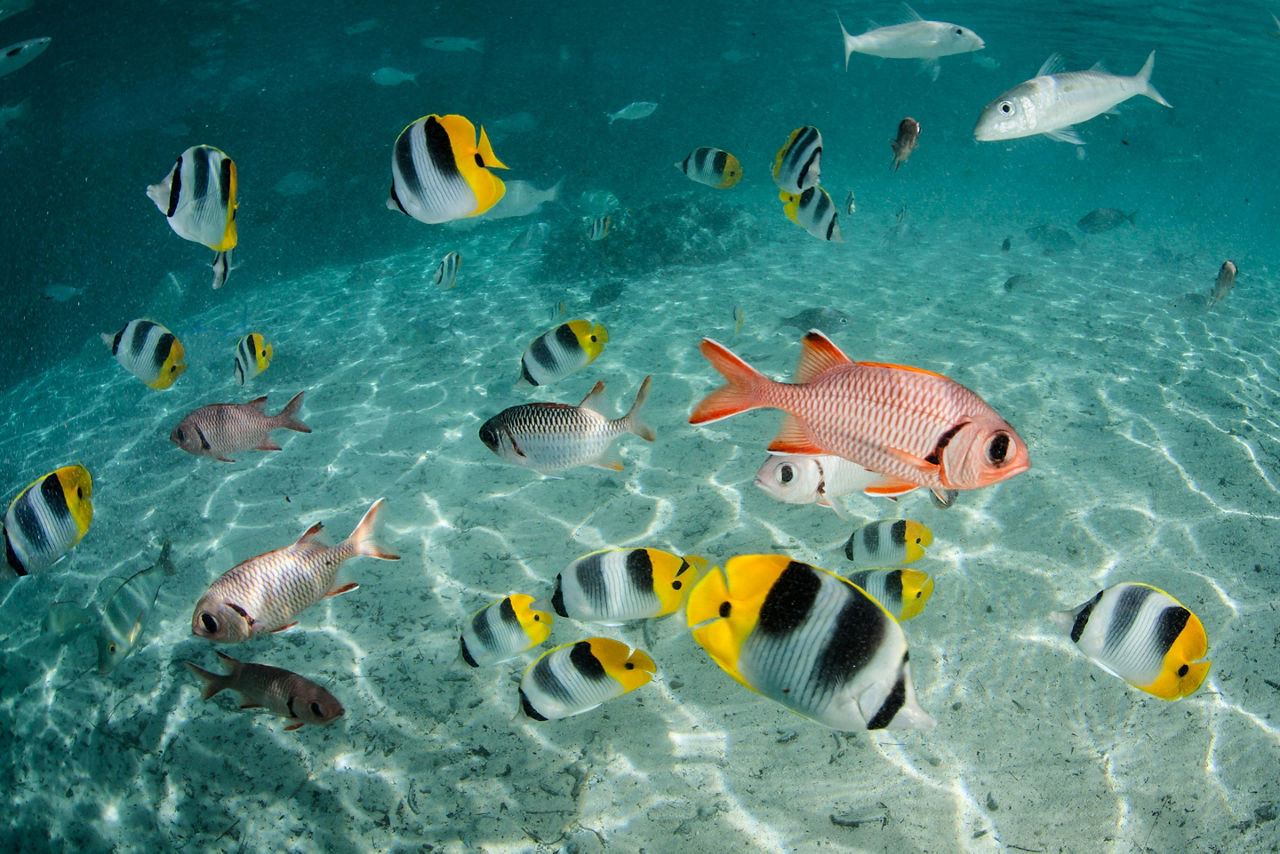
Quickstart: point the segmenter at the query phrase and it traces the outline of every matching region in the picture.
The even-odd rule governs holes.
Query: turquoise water
[[[0,587],[0,715],[7,731],[5,847],[101,850],[1008,850],[1276,850],[1280,807],[1276,596],[1280,378],[1274,260],[1279,212],[1271,150],[1280,109],[1271,85],[1280,44],[1266,6],[919,4],[921,16],[965,24],[985,38],[985,51],[942,58],[936,82],[917,62],[843,56],[832,6],[654,3],[621,12],[606,4],[428,6],[363,3],[354,11],[281,3],[37,5],[0,21],[0,45],[50,34],[46,54],[0,81],[0,106],[29,105],[0,131],[4,203],[0,474],[6,502],[39,475],[78,460],[94,474],[95,521],[85,539],[48,572]],[[919,702],[939,723],[931,732],[833,733],[741,688],[708,660],[677,618],[615,628],[556,621],[554,644],[604,633],[646,649],[659,665],[655,682],[580,717],[537,725],[517,717],[516,680],[534,655],[475,672],[456,657],[461,621],[492,599],[519,591],[541,596],[568,561],[600,547],[647,545],[724,561],[736,554],[777,551],[840,572],[843,541],[861,520],[904,516],[928,523],[936,541],[918,564],[937,584],[924,614],[905,624]],[[940,509],[916,492],[896,504],[851,497],[848,521],[823,508],[777,504],[751,484],[779,416],[757,412],[694,429],[687,414],[719,380],[696,347],[711,335],[776,379],[792,372],[802,331],[785,320],[812,307],[843,312],[825,331],[853,358],[914,365],[943,373],[982,394],[1028,441],[1033,469]],[[227,649],[233,656],[295,670],[327,686],[347,709],[335,725],[283,732],[284,720],[201,695],[183,660],[218,669],[209,644],[190,635],[191,608],[213,579],[240,561],[291,542],[318,520],[336,543],[377,497],[387,497],[378,536],[402,561],[351,560],[342,573],[361,588],[308,609],[296,628]],[[529,217],[431,227],[385,209],[391,144],[404,125],[427,113],[460,113],[489,128],[509,178],[563,186],[561,199]],[[1085,660],[1047,617],[1123,580],[1155,584],[1195,611],[1206,626],[1213,669],[1197,693],[1171,704],[1134,690]],[[646,374],[655,378],[645,413],[658,441],[620,440],[624,472],[579,468],[554,481],[499,461],[475,437],[487,417],[529,399],[577,403],[600,378],[613,413],[625,412]],[[1173,110],[1138,97],[1079,127],[1083,148],[1039,138],[975,144],[971,130],[981,108],[1060,51],[1068,68],[1134,73],[1155,49],[1154,83]],[[211,252],[176,237],[144,194],[186,147],[215,144],[236,160],[241,184],[236,268],[222,291],[209,289]],[[112,674],[97,675],[92,632],[43,632],[50,602],[88,602],[101,580],[149,566],[167,536],[180,572],[165,582],[136,649]],[[245,452],[232,465],[182,454],[166,437],[194,407],[267,395],[270,413],[303,388],[309,435],[275,433],[281,453]],[[784,219],[768,167],[789,131],[807,123],[824,134],[823,183],[838,203],[856,193],[840,244],[823,244]],[[612,340],[595,364],[541,391],[512,391],[524,345],[555,324],[563,312],[606,324]],[[120,369],[97,337],[139,316],[164,322],[186,345],[188,368],[171,390],[154,391]],[[726,148],[744,163],[742,184],[722,192],[691,183],[670,165],[703,144]],[[235,340],[253,329],[275,345],[274,363],[243,390],[231,378]],[[887,141],[906,114],[922,123],[919,150],[894,174]],[[1086,235],[1074,223],[1099,207],[1138,211],[1132,224]],[[838,8],[850,31],[897,21],[899,6]],[[610,236],[593,244],[584,235],[607,192],[618,199]],[[1217,307],[1204,302],[1224,259],[1240,268],[1236,289]],[[448,250],[464,256],[457,287],[439,291],[429,277]],[[659,103],[651,117],[609,124],[604,115],[637,100]],[[423,38],[483,39],[483,51],[430,51]],[[380,86],[369,75],[383,66],[418,75],[416,85]],[[548,224],[545,242],[514,246],[534,221]]]

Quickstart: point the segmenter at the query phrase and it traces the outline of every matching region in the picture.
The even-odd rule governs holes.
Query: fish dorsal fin
[[[313,542],[323,529],[323,523],[316,523],[307,530],[299,539],[296,543]]]
[[[810,329],[802,340],[802,351],[793,382],[800,384],[809,382],[824,371],[841,364],[850,364],[851,360],[828,338],[818,329]]]
[[[1037,72],[1036,77],[1058,73],[1063,71],[1065,67],[1064,62],[1060,54],[1055,52],[1048,57]]]
[[[1089,70],[1093,72],[1109,73],[1103,62],[1100,60],[1093,64]]]
[[[924,19],[908,4],[904,3],[903,5],[906,15],[905,21],[911,22],[914,21],[923,21]]]
[[[254,399],[255,400],[250,401],[248,405],[254,407],[260,411],[262,411],[267,400],[267,396],[264,395]]]
[[[586,396],[579,405],[579,408],[584,408],[599,412],[605,387],[603,380],[597,382],[590,392]]]
[[[884,368],[905,371],[947,379],[944,375],[935,372],[920,368],[889,363],[883,363],[864,361],[855,363],[856,365],[867,367]]]

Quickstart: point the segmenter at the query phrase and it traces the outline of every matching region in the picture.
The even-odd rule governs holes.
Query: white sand
[[[1221,258],[1195,247],[1173,260],[1139,227],[1084,239],[1080,249],[1046,258],[1016,224],[911,220],[912,232],[884,239],[888,218],[864,213],[842,221],[846,244],[825,246],[779,218],[776,245],[717,268],[659,273],[629,282],[621,299],[595,312],[587,304],[595,283],[564,288],[532,278],[530,262],[500,251],[526,224],[439,233],[430,249],[292,283],[259,282],[248,264],[230,280],[222,307],[197,319],[209,331],[185,336],[183,319],[159,316],[187,342],[190,368],[169,392],[155,392],[121,370],[98,343],[3,395],[0,468],[7,498],[44,471],[79,459],[94,473],[96,518],[86,539],[53,571],[0,588],[4,619],[0,720],[10,735],[2,769],[16,801],[2,839],[7,846],[143,849],[149,842],[208,850],[469,850],[1058,851],[1260,850],[1275,844],[1280,785],[1280,671],[1276,668],[1278,379],[1277,312],[1259,262],[1220,308],[1207,312],[1173,302],[1187,291],[1207,294]],[[603,546],[648,545],[712,557],[779,550],[839,572],[850,525],[823,508],[777,505],[750,483],[779,415],[753,412],[695,430],[686,415],[719,380],[695,349],[700,335],[716,336],[772,377],[791,375],[801,334],[779,318],[827,304],[854,318],[829,334],[854,358],[905,363],[942,372],[980,392],[1030,443],[1032,471],[938,511],[925,496],[849,504],[866,519],[905,515],[930,525],[936,542],[917,567],[933,574],[937,588],[923,615],[905,624],[920,703],[940,722],[933,732],[833,733],[739,687],[697,648],[677,618],[618,629],[556,622],[553,644],[604,633],[644,647],[659,663],[659,681],[578,718],[539,724],[516,718],[515,680],[533,657],[473,672],[456,655],[460,622],[491,599],[513,592],[548,595],[550,579],[574,557]],[[290,542],[317,520],[336,542],[378,496],[387,496],[378,538],[403,561],[351,560],[342,574],[361,588],[305,611],[297,628],[226,649],[232,656],[293,669],[328,686],[348,710],[336,725],[283,733],[284,720],[236,708],[230,694],[205,702],[180,660],[216,667],[211,645],[190,636],[191,607],[212,579],[241,560]],[[1146,695],[1101,671],[1056,633],[1046,615],[1123,580],[1165,588],[1203,619],[1214,667],[1200,692],[1173,704]],[[644,416],[659,432],[656,444],[623,439],[624,473],[578,469],[555,481],[501,462],[476,439],[478,425],[504,407],[536,398],[577,403],[598,377],[620,413],[650,372],[655,386]],[[49,601],[86,599],[104,574],[129,573],[151,561],[168,534],[181,572],[164,586],[141,647],[110,677],[96,675],[91,640],[41,637],[39,627]],[[269,394],[273,414],[300,388],[311,435],[277,432],[281,453],[243,452],[233,466],[184,454],[166,440],[173,423],[196,406]],[[548,328],[557,301],[610,329],[611,343],[591,367],[544,390],[511,391],[524,344]],[[275,363],[241,391],[230,374],[241,317],[276,346]],[[428,283],[439,257],[455,247],[465,256],[457,288],[438,292]],[[1006,293],[1001,283],[1016,272],[1032,278]],[[747,322],[733,335],[735,305]]]

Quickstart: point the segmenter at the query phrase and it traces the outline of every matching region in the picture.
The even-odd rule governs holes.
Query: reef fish
[[[831,508],[840,518],[845,518],[845,513],[833,499],[852,493],[864,491],[882,481],[882,476],[859,465],[836,455],[770,454],[758,470],[754,480],[755,485],[775,500],[791,504],[807,504],[812,503]],[[917,488],[912,485],[896,494],[879,493],[883,497],[896,497]]]
[[[909,620],[922,612],[933,590],[933,581],[926,573],[911,569],[870,569],[849,574],[846,578],[876,600],[899,621]]]
[[[1112,230],[1127,222],[1133,225],[1137,210],[1127,214],[1122,211],[1111,208],[1100,208],[1089,212],[1077,222],[1077,228],[1083,232],[1090,234],[1101,233]]]
[[[519,695],[522,711],[531,719],[539,721],[559,719],[590,711],[606,701],[623,695],[650,682],[656,673],[656,665],[647,653],[616,640],[594,637],[557,647],[543,654],[525,672],[520,682]]]
[[[896,138],[889,140],[894,155],[892,163],[893,170],[897,171],[901,164],[905,163],[917,146],[920,129],[920,125],[915,119],[908,117],[900,121]]]
[[[681,609],[706,560],[696,556],[684,557],[654,548],[623,548],[597,551],[576,559],[557,575],[551,603],[556,613],[575,620],[611,624],[666,615]]]
[[[92,494],[93,486],[89,471],[81,464],[62,467],[32,482],[10,502],[4,517],[5,563],[12,575],[19,577],[39,572],[53,565],[84,537],[91,525],[93,514]]]
[[[184,239],[204,245],[215,252],[213,288],[218,289],[225,283],[230,270],[230,254],[238,242],[236,219],[238,204],[237,170],[234,161],[218,148],[206,145],[197,145],[186,149],[163,180],[147,187],[147,195],[164,215],[174,232]]]
[[[1142,95],[1166,107],[1172,107],[1150,83],[1155,54],[1153,50],[1140,71],[1132,77],[1113,75],[1096,66],[1089,71],[1061,73],[1061,57],[1056,54],[1050,56],[1035,77],[1001,94],[984,108],[974,128],[974,136],[979,141],[1000,141],[1042,134],[1054,139],[1079,145],[1085,144],[1072,126],[1091,119],[1136,95]]]
[[[622,461],[611,448],[613,441],[622,434],[633,433],[648,441],[655,441],[655,432],[640,417],[639,413],[648,396],[651,377],[646,376],[629,411],[622,418],[610,419],[598,410],[605,386],[603,381],[598,382],[578,406],[557,403],[541,402],[510,407],[485,422],[479,430],[479,438],[495,454],[505,460],[545,474],[585,465],[617,471],[623,470]]]
[[[747,555],[730,558],[723,570],[710,571],[690,593],[686,614],[695,640],[721,668],[743,685],[816,722],[838,730],[898,728],[931,729],[936,722],[918,705],[910,674],[906,638],[894,617],[875,599],[840,576],[782,555]]]
[[[385,499],[377,499],[347,539],[335,546],[327,546],[316,540],[324,526],[318,523],[309,528],[295,543],[263,554],[241,563],[221,575],[199,600],[193,612],[192,629],[194,635],[216,642],[237,643],[258,635],[282,630],[296,624],[296,616],[321,599],[345,593],[358,587],[355,582],[337,586],[337,576],[341,564],[351,557],[366,556],[384,560],[399,560],[398,556],[387,551],[374,541],[373,526]]]
[[[297,415],[305,392],[298,392],[278,414],[269,416],[262,410],[268,397],[262,396],[243,404],[214,404],[203,406],[186,415],[171,432],[170,440],[192,455],[209,457],[225,462],[235,462],[228,455],[248,449],[267,450],[282,450],[270,437],[271,430],[286,429],[308,434],[312,431]]]
[[[100,337],[110,348],[118,363],[150,387],[161,390],[168,389],[185,370],[185,349],[172,332],[160,324],[144,319],[138,319],[129,322],[113,336],[103,333]]]
[[[12,44],[0,51],[0,78],[25,66],[45,51],[51,42],[51,37],[39,37]],[[0,19],[3,19],[5,10],[0,10]]]
[[[394,143],[392,157],[392,182],[387,207],[430,225],[481,215],[495,205],[505,194],[505,185],[490,169],[507,168],[496,156],[482,126],[477,143],[475,126],[462,115],[440,115],[431,114],[418,119],[404,128]]]
[[[842,238],[839,230],[837,208],[827,191],[819,186],[813,186],[798,194],[782,191],[779,198],[784,202],[784,212],[789,219],[819,239],[827,241],[841,242]]]
[[[444,256],[439,263],[432,277],[433,283],[441,289],[451,289],[456,283],[463,257],[457,251],[451,251]]]
[[[694,181],[704,185],[716,188],[728,188],[737,184],[742,178],[742,166],[734,155],[715,147],[700,147],[691,152],[684,160],[674,164],[677,169]]]
[[[260,333],[248,333],[240,339],[236,347],[233,373],[238,385],[243,386],[250,379],[261,373],[268,367],[273,355],[273,348]]]
[[[126,579],[117,579],[120,583],[103,605],[97,641],[98,672],[104,675],[114,670],[137,645],[165,578],[175,575],[177,570],[172,561],[170,540],[165,539],[156,563],[135,573]]]
[[[231,669],[226,675],[209,672],[188,661],[183,662],[191,672],[202,680],[204,687],[202,698],[207,701],[226,688],[240,693],[242,709],[265,707],[271,714],[294,721],[284,731],[293,731],[305,725],[327,725],[345,714],[342,705],[327,689],[308,679],[285,669],[267,665],[239,661],[219,651],[218,655]]]
[[[1193,693],[1207,676],[1212,662],[1204,660],[1208,650],[1207,634],[1198,617],[1167,593],[1149,585],[1137,583],[1121,583],[1100,591],[1085,603],[1068,612],[1054,612],[1053,618],[1083,653],[1106,671],[1155,696],[1168,700],[1175,700]]]
[[[702,400],[690,415],[690,423],[699,424],[717,420],[759,407],[780,408],[789,414],[768,450],[783,454],[837,454],[885,476],[868,490],[871,494],[895,494],[913,485],[929,487],[943,504],[955,498],[951,490],[974,489],[1006,480],[1030,468],[1028,449],[1013,428],[974,392],[939,374],[913,367],[870,362],[853,362],[823,334],[813,329],[803,339],[802,352],[794,383],[780,383],[765,377],[718,342],[704,338],[700,350],[728,382]]]
[[[874,521],[854,530],[842,549],[847,559],[859,567],[886,567],[913,562],[924,556],[926,548],[932,544],[932,533],[928,527],[918,521],[898,519]]]
[[[805,126],[793,130],[775,157],[772,173],[777,186],[784,193],[798,195],[819,184],[822,152],[822,136],[816,127]]]
[[[1238,271],[1237,267],[1232,261],[1226,260],[1221,266],[1209,298],[1211,304],[1220,303],[1234,287]]]
[[[476,613],[464,624],[460,637],[461,654],[465,662],[472,667],[487,666],[506,661],[543,642],[549,637],[554,619],[552,614],[534,608],[534,597],[524,594],[513,594],[486,606]]]
[[[607,329],[602,325],[585,320],[574,320],[560,324],[555,328],[537,337],[528,347],[521,358],[521,376],[515,387],[545,385],[562,378],[584,367],[600,355],[609,339]]]

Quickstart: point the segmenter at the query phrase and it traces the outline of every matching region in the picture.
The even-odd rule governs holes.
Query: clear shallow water
[[[6,843],[136,847],[458,850],[744,848],[771,850],[1260,850],[1276,845],[1276,674],[1277,370],[1273,192],[1260,153],[1277,116],[1273,93],[1257,85],[1280,47],[1264,8],[1221,13],[1076,5],[1019,31],[1001,6],[917,8],[979,31],[996,66],[946,57],[937,83],[909,64],[856,57],[844,73],[831,9],[661,8],[616,23],[603,9],[429,16],[411,23],[390,7],[330,18],[273,7],[209,5],[187,19],[165,6],[103,21],[39,6],[0,23],[11,40],[52,33],[50,52],[0,83],[0,104],[32,97],[30,119],[7,129],[0,160],[16,215],[6,240],[6,367],[0,471],[9,494],[55,466],[79,459],[95,474],[95,522],[85,540],[54,570],[0,591],[6,621],[0,713],[14,737],[5,772],[14,782]],[[493,596],[542,592],[568,560],[598,547],[642,544],[711,556],[778,550],[838,571],[850,524],[819,508],[776,505],[750,484],[778,416],[759,412],[693,430],[687,412],[717,382],[695,342],[711,334],[775,378],[791,373],[800,333],[781,319],[816,306],[837,307],[852,319],[829,333],[852,357],[927,366],[980,391],[1029,441],[1034,469],[938,512],[925,497],[849,504],[863,519],[903,514],[929,523],[936,541],[921,564],[938,586],[923,616],[905,624],[920,701],[940,722],[932,733],[831,734],[741,689],[707,660],[675,619],[615,630],[557,622],[554,642],[607,633],[644,647],[659,663],[659,681],[585,716],[542,727],[513,720],[519,663],[473,673],[456,659],[458,624]],[[323,681],[348,708],[336,726],[290,733],[221,696],[205,704],[182,659],[213,666],[209,646],[190,637],[190,607],[216,574],[323,521],[336,540],[379,495],[388,497],[380,534],[402,562],[353,561],[344,572],[362,588],[308,610],[297,628],[230,651]],[[541,252],[510,251],[524,220],[434,229],[384,210],[387,149],[402,126],[424,112],[457,110],[481,123],[527,109],[540,127],[494,144],[516,178],[616,193],[626,209],[605,243],[587,244],[578,211],[549,208],[553,234]],[[576,403],[598,377],[621,412],[650,373],[656,444],[623,440],[624,473],[578,470],[555,482],[498,462],[474,437],[486,417],[527,397],[511,392],[524,342],[548,328],[559,302],[610,327],[612,342],[592,368],[547,389],[542,398]],[[1166,588],[1205,621],[1214,668],[1200,692],[1173,705],[1148,697],[1096,669],[1055,633],[1046,615],[1126,579]],[[1155,83],[1176,109],[1135,101],[1083,127],[1085,150],[1041,140],[975,145],[969,135],[979,108],[1059,49],[1072,66],[1134,71],[1155,46]],[[248,388],[274,412],[301,388],[312,433],[228,466],[180,454],[165,438],[182,414],[208,401],[242,399],[230,375],[234,340],[249,327],[265,331],[278,357]],[[207,252],[172,235],[143,193],[185,146],[216,143],[237,159],[242,183],[240,265],[223,291],[208,291]],[[90,638],[54,639],[39,632],[49,601],[86,599],[102,577],[146,566],[168,534],[181,571],[163,587],[143,645],[109,678],[95,675]],[[839,246],[823,245],[782,219],[766,167],[790,128],[812,121],[825,134],[824,186],[860,199]],[[154,392],[119,370],[95,336],[144,314],[166,322],[187,344],[190,368],[169,392]],[[669,164],[703,143],[734,150],[747,170],[740,187],[717,195],[687,182]],[[907,112],[922,121],[921,147],[895,176],[885,138]],[[1072,224],[1095,206],[1140,210],[1134,226],[1086,237]],[[1238,288],[1213,312],[1183,295],[1207,293],[1225,257],[1242,269]],[[484,54],[439,54],[416,46],[427,35],[486,37]],[[435,291],[427,277],[450,248],[465,256],[457,288]],[[663,104],[649,120],[608,126],[601,114],[639,98]],[[1044,223],[1068,228],[1077,246],[1048,254],[1024,230]],[[378,88],[367,75],[383,64],[420,72],[420,87]],[[67,304],[37,298],[44,280],[85,287]],[[377,16],[379,27],[351,36],[343,28]],[[145,26],[168,39],[123,39]]]

